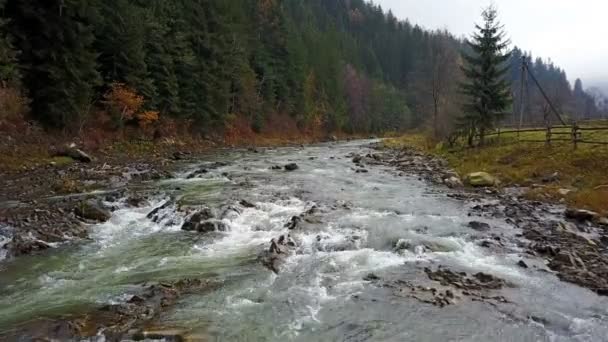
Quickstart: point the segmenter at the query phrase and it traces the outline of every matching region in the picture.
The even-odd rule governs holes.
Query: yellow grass
[[[439,145],[433,146],[422,134],[410,134],[399,138],[388,139],[385,144],[389,147],[413,146],[427,152],[446,158],[454,169],[462,176],[472,172],[483,171],[488,172],[498,177],[504,186],[521,185],[526,186],[539,185],[528,192],[528,198],[565,202],[571,206],[608,213],[608,187],[601,187],[608,184],[608,146],[580,144],[575,151],[571,142],[555,142],[549,147],[543,143],[517,142],[516,134],[503,134],[499,142],[495,139],[486,146],[472,149],[460,148],[450,150]],[[597,132],[583,132],[584,140],[604,141],[608,142],[608,130]],[[522,140],[545,140],[545,132],[529,132],[521,135]],[[559,173],[559,180],[553,183],[543,184],[543,179],[555,173]],[[572,189],[571,193],[564,195],[559,193],[559,189]],[[568,135],[555,135],[554,138],[569,138]]]

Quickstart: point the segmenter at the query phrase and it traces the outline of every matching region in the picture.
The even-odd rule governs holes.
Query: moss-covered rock
[[[465,179],[466,184],[475,187],[489,187],[497,185],[498,181],[495,177],[486,172],[475,172],[467,175]]]

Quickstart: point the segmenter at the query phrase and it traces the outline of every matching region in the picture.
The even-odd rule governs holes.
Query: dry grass
[[[468,149],[461,148],[450,150],[440,146],[433,146],[421,135],[412,134],[403,137],[387,140],[387,147],[397,147],[405,145],[414,146],[420,149],[446,158],[457,172],[462,175],[479,171],[488,172],[498,177],[504,185],[520,185],[529,186],[537,184],[543,185],[528,191],[528,198],[564,202],[572,206],[608,213],[608,190],[601,185],[608,185],[608,147],[597,145],[579,144],[578,149],[574,150],[572,144],[567,142],[554,142],[550,147],[542,143],[518,142],[515,134],[501,136],[500,144],[495,141],[484,147]],[[608,131],[600,132],[584,132],[584,140],[608,141]],[[522,139],[537,140],[544,140],[545,136],[543,132],[522,133]],[[559,175],[558,180],[547,182],[555,172]],[[570,189],[574,191],[564,196],[560,189]]]

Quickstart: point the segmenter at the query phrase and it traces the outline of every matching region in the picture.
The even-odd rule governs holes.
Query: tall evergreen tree
[[[48,124],[60,127],[77,124],[80,120],[84,119],[92,107],[95,97],[95,88],[100,82],[96,61],[97,55],[93,48],[94,36],[93,32],[98,8],[96,0],[52,0],[41,2],[30,0],[8,0],[6,10],[12,19],[10,25],[16,37],[16,44],[21,53],[21,61],[25,70],[24,81],[32,98],[32,111],[39,119]]]
[[[14,46],[12,36],[9,31],[8,24],[8,19],[0,15],[0,86],[5,87],[14,86],[20,81],[20,75],[18,62],[17,58],[18,54]],[[4,7],[7,0],[0,0],[0,13],[4,13]]]
[[[465,113],[462,123],[467,134],[469,145],[472,145],[474,136],[479,133],[481,145],[483,144],[486,133],[493,128],[496,123],[504,114],[505,109],[509,106],[511,101],[510,86],[505,77],[509,71],[509,67],[506,63],[510,57],[510,53],[505,53],[509,43],[505,36],[502,25],[498,22],[496,9],[492,6],[483,11],[482,16],[484,24],[476,26],[478,32],[472,36],[472,40],[467,42],[471,53],[465,53],[463,57],[466,63],[463,69],[467,82],[462,85],[462,91],[468,97],[463,109]]]

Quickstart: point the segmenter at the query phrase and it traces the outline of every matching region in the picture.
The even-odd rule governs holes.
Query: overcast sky
[[[586,87],[599,84],[608,89],[608,0],[433,0],[373,0],[386,10],[391,9],[395,16],[430,29],[447,29],[459,37],[470,34],[474,29],[474,23],[479,22],[481,9],[493,2],[499,11],[500,19],[513,43],[526,51],[532,51],[534,56],[549,58],[557,65],[565,69],[571,82],[580,77]]]

